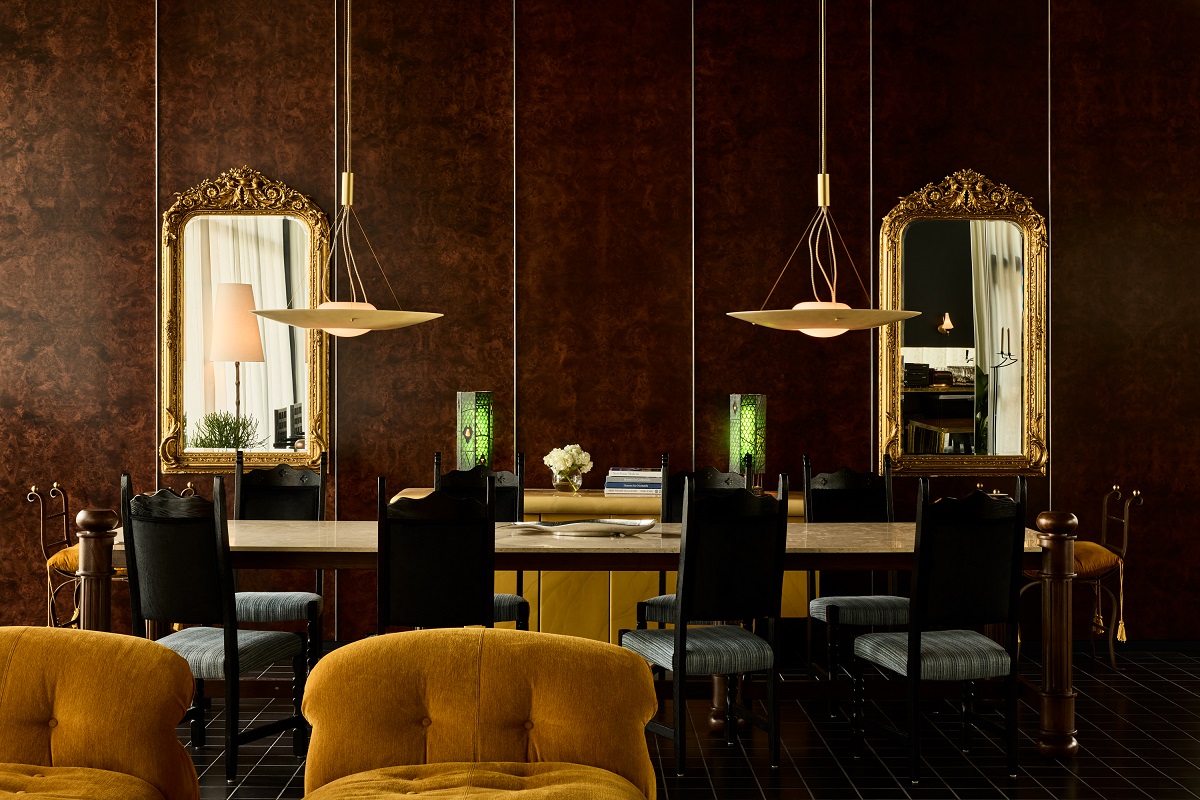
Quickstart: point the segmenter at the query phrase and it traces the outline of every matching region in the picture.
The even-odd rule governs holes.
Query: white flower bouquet
[[[556,473],[564,473],[575,470],[582,474],[591,470],[592,464],[590,454],[582,450],[579,444],[572,444],[562,448],[555,448],[543,458],[543,463]]]

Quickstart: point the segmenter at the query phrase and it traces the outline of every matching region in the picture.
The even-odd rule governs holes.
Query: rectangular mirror
[[[163,217],[163,324],[160,339],[162,409],[160,459],[164,472],[212,472],[232,470],[236,449],[243,449],[247,465],[316,465],[327,442],[326,334],[272,323],[248,313],[254,308],[311,308],[313,297],[320,297],[329,234],[326,216],[307,197],[246,167],[231,170],[182,194]]]
[[[904,308],[922,312],[920,316],[885,328],[880,367],[880,452],[891,455],[894,470],[923,474],[1044,474],[1046,464],[1044,306],[1045,225],[1026,198],[967,169],[906,197],[884,220],[881,232],[881,308]]]

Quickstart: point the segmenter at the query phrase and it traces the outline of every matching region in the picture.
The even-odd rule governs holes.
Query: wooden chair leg
[[[307,646],[307,666],[309,670],[313,669],[322,654],[323,648],[323,636],[322,613],[316,606],[316,602],[311,602],[309,606],[307,626],[308,641]]]
[[[206,731],[205,718],[206,702],[204,694],[204,679],[194,679],[194,691],[192,708],[189,712],[191,716],[190,727],[190,742],[194,748],[202,748],[206,746]]]
[[[851,655],[851,746],[853,758],[861,758],[864,752],[865,704],[865,681],[863,673],[863,665],[858,657]]]
[[[767,690],[767,698],[766,702],[768,718],[769,760],[770,765],[774,770],[780,766],[780,737],[778,685],[778,671],[773,663],[768,675]]]
[[[725,729],[726,741],[727,745],[733,745],[735,741],[738,720],[734,712],[734,708],[737,698],[738,675],[725,675],[726,704],[725,713]]]
[[[292,733],[293,755],[300,759],[306,757],[308,748],[308,726],[301,713],[301,705],[306,683],[307,669],[305,654],[303,650],[293,658],[293,713],[297,721]]]
[[[238,764],[238,734],[240,730],[240,717],[239,713],[240,697],[240,689],[238,676],[232,676],[227,675],[225,681],[225,726],[224,737],[225,741],[226,777],[227,783],[236,783]]]
[[[970,731],[971,719],[974,713],[974,704],[975,688],[974,681],[963,681],[962,689],[961,712],[961,752],[970,753]]]
[[[1107,587],[1103,587],[1103,591],[1109,595],[1111,613],[1110,622],[1107,627],[1109,656],[1110,666],[1113,670],[1117,670],[1117,666],[1115,658],[1115,649],[1114,642],[1119,622],[1122,618],[1122,609],[1119,604],[1119,600],[1114,595]]]
[[[913,786],[919,784],[920,774],[921,711],[920,706],[920,679],[911,675],[907,678],[909,686],[908,710],[909,714],[910,754],[910,781]]]
[[[636,604],[636,629],[643,630],[647,628],[646,613],[647,609],[647,605],[645,601],[638,601]]]
[[[1015,674],[1010,674],[1006,680],[1005,717],[1005,726],[1007,757],[1009,777],[1016,779],[1018,772],[1018,680]]]
[[[685,774],[686,763],[686,734],[688,722],[685,695],[686,671],[673,668],[673,706],[674,728],[674,746],[676,765],[676,774],[681,777]]]
[[[516,621],[516,630],[529,630],[529,626],[530,608],[528,603],[522,603],[518,605],[518,617]]]
[[[826,624],[827,642],[827,657],[829,673],[829,689],[828,694],[829,700],[827,709],[830,719],[838,718],[838,704],[836,696],[836,692],[841,670],[839,645],[841,635],[839,610],[836,605],[827,606],[827,620]]]

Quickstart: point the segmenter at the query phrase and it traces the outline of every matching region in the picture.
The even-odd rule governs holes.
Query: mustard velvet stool
[[[176,735],[175,727],[189,706],[194,683],[186,660],[154,642],[123,635],[52,628],[0,627],[0,795],[21,793],[26,798],[110,800],[196,800],[200,794],[193,762]]]
[[[389,634],[349,644],[325,656],[310,674],[302,709],[313,730],[305,773],[306,797],[315,800],[379,798],[406,795],[473,798],[628,800],[655,799],[655,778],[643,729],[658,707],[651,676],[642,657],[605,642],[519,630],[470,628],[426,630]]]

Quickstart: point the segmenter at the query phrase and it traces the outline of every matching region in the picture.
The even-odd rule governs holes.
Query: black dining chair
[[[485,503],[487,482],[489,476],[494,483],[495,522],[519,522],[524,520],[524,453],[516,453],[515,472],[494,471],[482,465],[478,465],[469,470],[454,470],[442,473],[442,455],[439,451],[434,453],[434,489],[459,498],[471,498]],[[529,630],[530,604],[523,596],[523,575],[521,571],[516,571],[516,594],[494,593],[494,622],[514,622],[517,629]]]
[[[1006,745],[1009,777],[1017,775],[1017,633],[1020,575],[1025,539],[1026,478],[1018,476],[1014,497],[974,492],[963,498],[930,499],[928,478],[919,479],[915,548],[908,631],[865,633],[854,639],[852,732],[855,756],[863,751],[865,725],[865,667],[869,664],[907,679],[908,734],[885,725],[878,726],[885,731],[907,737],[910,748],[910,781],[917,785],[920,776],[921,728],[920,687],[922,681],[953,681],[962,683],[962,751],[969,752],[969,725],[973,723],[1001,734]],[[1004,727],[974,712],[974,681],[998,677],[1005,678]],[[1003,645],[981,632],[984,626],[1004,624]]]
[[[662,487],[660,523],[678,523],[682,521],[684,501],[684,488],[688,478],[692,477],[694,491],[699,493],[747,488],[745,474],[721,472],[710,466],[704,466],[694,472],[682,471],[670,474],[669,453],[663,453],[661,459],[661,483]],[[645,629],[648,623],[653,622],[660,628],[675,620],[675,594],[666,593],[666,573],[660,570],[658,596],[636,603],[636,628]]]
[[[744,719],[768,731],[770,765],[779,766],[779,739],[775,623],[780,614],[787,525],[787,475],[780,475],[777,496],[757,495],[743,488],[722,492],[697,492],[693,476],[685,479],[684,506],[673,629],[621,630],[619,644],[642,655],[653,666],[671,669],[673,688],[673,726],[651,721],[646,729],[673,739],[677,774],[685,774],[687,717],[684,686],[688,675],[726,675],[726,719],[724,727],[729,744],[735,740],[738,719]],[[755,715],[749,707],[736,703],[739,677],[754,672],[766,672],[766,717]],[[742,626],[761,621],[765,627],[765,638]],[[719,620],[728,624],[691,626],[706,620]]]
[[[237,450],[235,461],[234,520],[325,520],[326,453],[321,453],[319,470],[299,469],[283,464],[266,469],[245,470],[243,451]],[[315,665],[323,649],[323,571],[316,570],[315,592],[293,591],[275,591],[235,592],[235,601],[239,621],[261,623],[305,622],[308,630],[308,664],[310,669]]]
[[[885,453],[883,474],[862,473],[843,467],[834,472],[813,474],[809,455],[803,456],[806,523],[853,522],[894,522],[890,458]],[[827,656],[826,673],[831,684],[838,683],[842,669],[840,655],[844,634],[841,626],[870,627],[899,626],[907,623],[909,598],[894,595],[816,596],[816,572],[809,570],[807,576],[809,601],[807,632],[809,658],[815,673],[821,669],[813,658],[814,648],[813,621],[824,622],[826,627]],[[830,689],[830,715],[837,714],[836,692]]]
[[[493,627],[495,602],[493,595],[495,549],[494,478],[486,477],[484,503],[471,498],[461,498],[436,490],[423,498],[399,498],[388,504],[385,478],[378,477],[378,602],[377,633],[384,634],[390,626],[414,628],[436,628],[478,625]]]
[[[205,746],[205,680],[224,680],[224,733],[227,781],[236,781],[240,745],[291,729],[294,754],[303,758],[307,748],[307,726],[299,710],[307,673],[305,636],[296,632],[240,630],[237,617],[225,511],[223,477],[215,476],[212,502],[198,496],[182,497],[165,488],[151,495],[134,495],[129,474],[121,475],[122,521],[134,634],[145,635],[147,622],[190,625],[156,640],[188,660],[195,682],[194,703],[187,713],[193,747]],[[239,716],[240,676],[290,658],[293,670],[293,716],[243,730]]]

